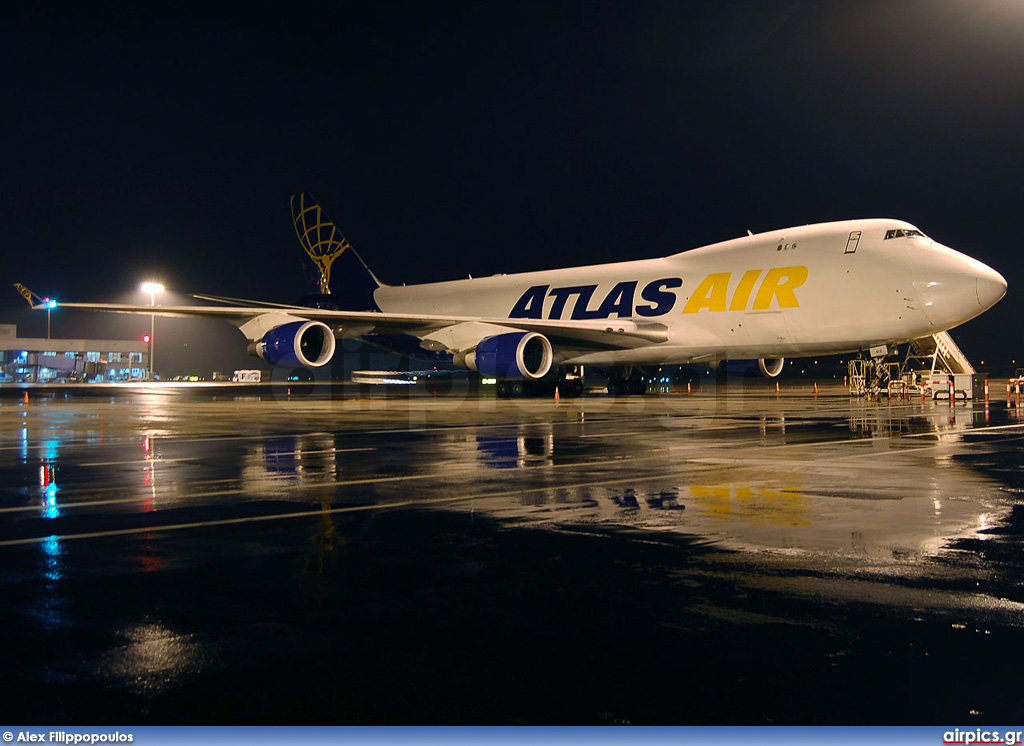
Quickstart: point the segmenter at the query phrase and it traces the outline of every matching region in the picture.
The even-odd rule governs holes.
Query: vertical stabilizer
[[[297,236],[307,256],[304,266],[307,283],[307,292],[312,296],[319,296],[323,306],[329,305],[343,310],[364,311],[379,310],[373,298],[373,293],[381,284],[369,269],[338,228],[326,215],[319,204],[308,194],[300,193],[291,197],[292,217]]]

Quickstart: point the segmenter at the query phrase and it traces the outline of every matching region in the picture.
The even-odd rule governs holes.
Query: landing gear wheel
[[[519,398],[523,397],[526,391],[525,384],[521,381],[510,381],[502,380],[497,383],[496,391],[498,398]]]

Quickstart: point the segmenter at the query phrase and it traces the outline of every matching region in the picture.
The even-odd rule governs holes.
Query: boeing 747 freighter
[[[197,295],[218,305],[174,306],[62,303],[61,307],[149,315],[220,318],[236,325],[249,342],[250,353],[272,364],[320,368],[335,354],[337,338],[351,337],[416,358],[447,361],[498,380],[501,392],[512,396],[550,391],[561,381],[564,395],[582,392],[582,380],[565,381],[567,370],[586,365],[607,369],[615,392],[629,393],[630,374],[647,366],[755,359],[764,375],[779,375],[784,358],[866,351],[934,335],[958,326],[991,308],[1007,292],[1004,277],[986,265],[933,240],[912,224],[894,219],[862,219],[802,226],[746,236],[658,258],[409,286],[382,283],[316,203],[301,193],[292,198],[293,223],[313,268],[313,291],[292,306]]]

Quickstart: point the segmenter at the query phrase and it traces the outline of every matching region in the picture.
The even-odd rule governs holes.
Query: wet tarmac
[[[279,389],[160,387],[47,391],[9,392],[0,402],[0,589],[3,606],[0,717],[8,722],[83,724],[290,723],[980,724],[1024,721],[1018,685],[1024,663],[1023,418],[1003,401],[964,403],[851,399],[839,389],[793,384],[789,393],[741,385],[670,396],[501,401],[454,390],[439,395],[346,388],[289,397]]]

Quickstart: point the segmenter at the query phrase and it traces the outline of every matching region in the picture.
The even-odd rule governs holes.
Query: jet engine
[[[482,376],[508,380],[534,380],[542,378],[549,372],[553,359],[551,342],[544,336],[535,332],[513,332],[486,338],[479,343],[475,349],[466,356],[465,363],[470,369],[477,370]]]
[[[781,357],[768,357],[756,359],[731,359],[719,361],[719,365],[724,367],[727,375],[746,378],[751,378],[761,376],[771,378],[778,377],[783,371],[785,359]]]
[[[779,376],[783,370],[785,359],[781,357],[772,357],[770,358],[762,358],[758,359],[758,368],[762,375],[769,378],[774,378]]]
[[[330,328],[321,321],[295,321],[271,329],[249,349],[252,353],[271,364],[300,365],[309,368],[318,368],[327,364],[334,354],[336,343],[334,335]]]

